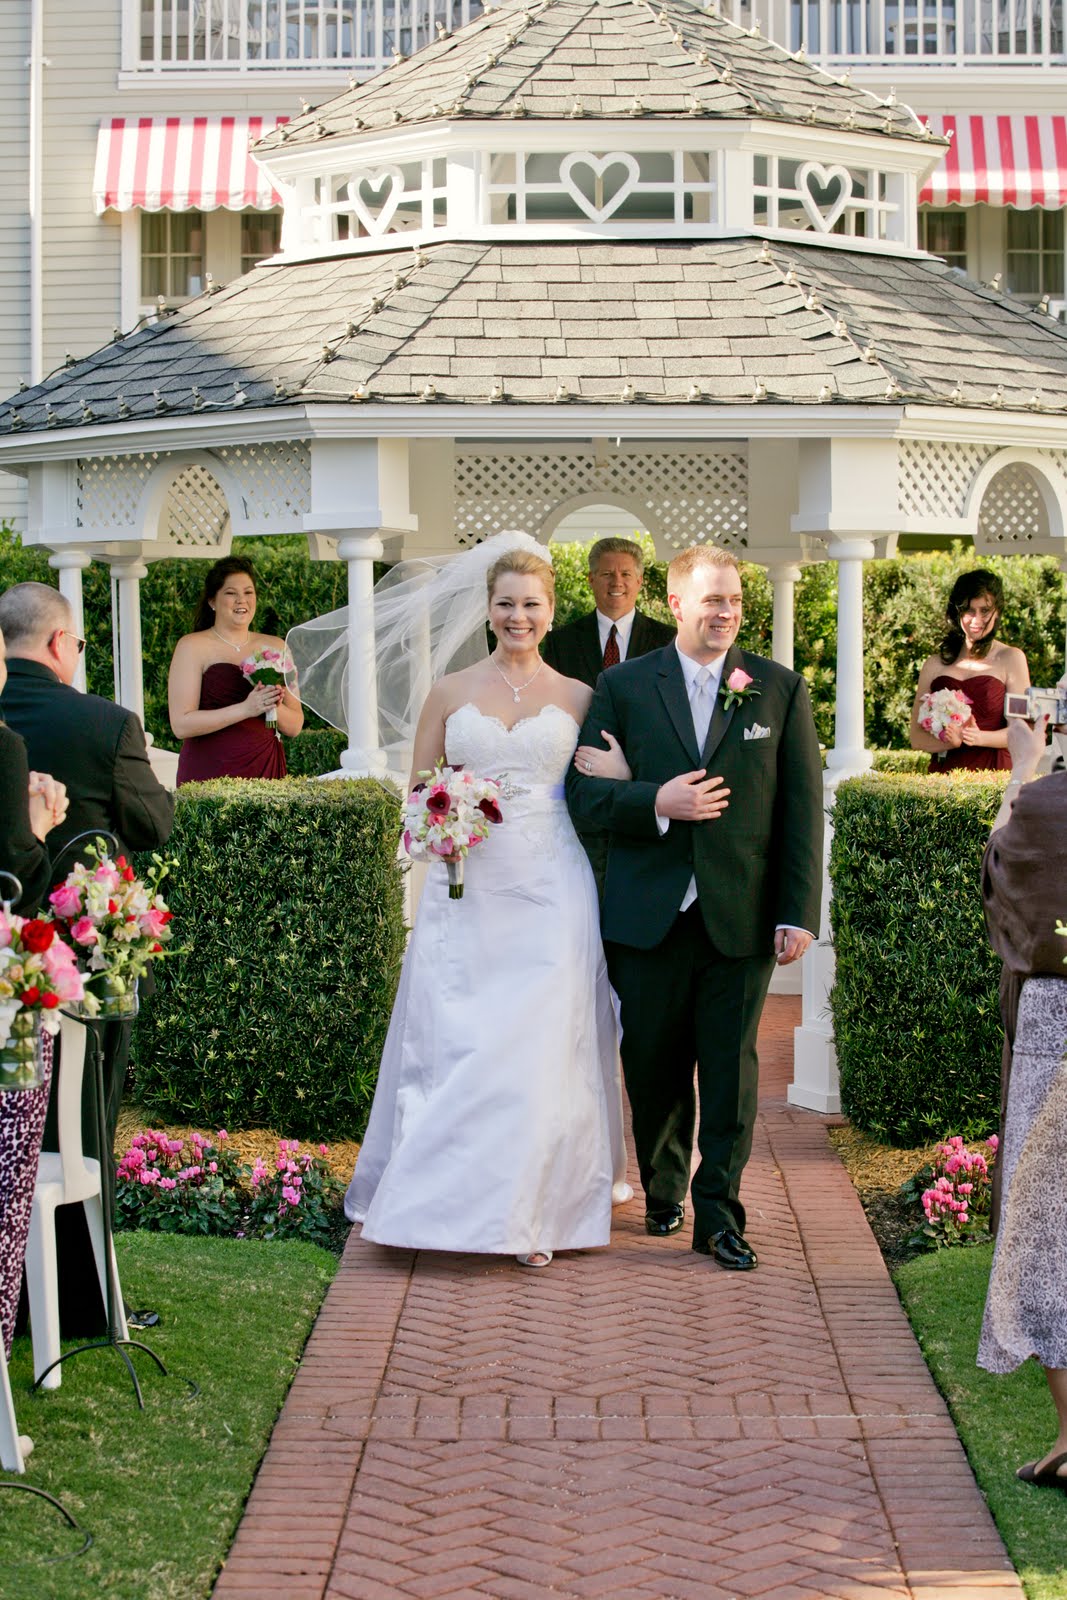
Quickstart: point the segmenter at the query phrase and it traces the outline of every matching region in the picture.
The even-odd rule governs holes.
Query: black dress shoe
[[[703,1254],[711,1256],[720,1266],[730,1270],[746,1271],[755,1269],[758,1263],[756,1253],[737,1230],[728,1228],[717,1232],[707,1237],[694,1237],[693,1249]]]
[[[659,1236],[667,1236],[676,1232],[682,1227],[684,1220],[684,1208],[680,1203],[671,1206],[646,1210],[645,1217],[645,1227],[648,1234]]]

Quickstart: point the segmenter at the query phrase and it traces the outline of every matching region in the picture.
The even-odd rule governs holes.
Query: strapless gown
[[[430,865],[403,967],[366,1135],[345,1200],[346,1216],[363,1224],[363,1238],[395,1247],[511,1254],[605,1246],[609,1241],[613,1176],[623,1149],[616,1024],[600,937],[594,878],[563,801],[562,783],[577,742],[578,724],[560,707],[548,706],[511,727],[467,704],[446,719],[447,761],[509,782],[503,820],[466,859],[464,897],[450,901],[444,866]]]
[[[962,690],[972,702],[972,713],[977,726],[983,731],[998,731],[1006,726],[1004,714],[1005,685],[992,674],[981,673],[958,678],[947,674],[937,675],[930,685],[931,693],[945,688]],[[950,773],[955,770],[987,770],[1010,769],[1011,759],[1006,748],[971,747],[965,745],[931,754],[930,773]]]
[[[179,756],[176,784],[224,777],[281,779],[286,776],[287,768],[282,742],[263,717],[245,719],[211,733],[184,739]],[[234,705],[246,699],[252,687],[236,663],[221,662],[208,665],[202,676],[199,710],[210,710]]]

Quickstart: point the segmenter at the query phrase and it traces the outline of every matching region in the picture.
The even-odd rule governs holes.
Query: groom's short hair
[[[667,578],[668,593],[674,591],[681,580],[689,578],[700,567],[726,568],[731,567],[741,572],[740,561],[735,553],[720,546],[708,543],[689,546],[671,559],[668,567]]]

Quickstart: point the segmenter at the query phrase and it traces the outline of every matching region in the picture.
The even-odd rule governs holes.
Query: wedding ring
[[[587,760],[584,764],[584,769],[587,774],[592,772],[592,767],[591,762]]]

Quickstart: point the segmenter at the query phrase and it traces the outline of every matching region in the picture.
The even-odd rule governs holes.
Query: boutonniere
[[[724,700],[724,710],[729,711],[733,705],[760,695],[760,689],[755,686],[753,678],[740,667],[736,667],[721,685],[719,691]]]

